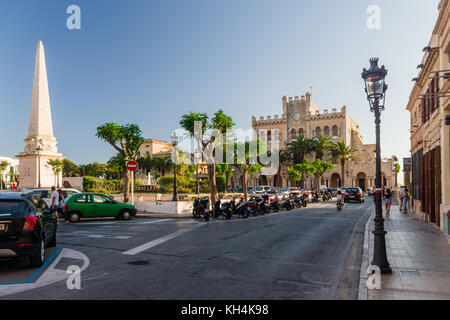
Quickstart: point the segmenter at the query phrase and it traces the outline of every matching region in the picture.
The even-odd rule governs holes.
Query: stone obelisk
[[[51,159],[65,159],[62,155],[57,152],[56,139],[53,135],[53,129],[50,102],[44,50],[43,44],[40,40],[37,46],[35,65],[34,77],[28,134],[25,140],[24,152],[21,152],[17,157],[19,160],[19,188],[29,188],[58,186],[62,186],[62,175],[55,176],[54,172],[48,162]]]

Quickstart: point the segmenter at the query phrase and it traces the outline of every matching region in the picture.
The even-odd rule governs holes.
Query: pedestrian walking
[[[51,213],[55,213],[57,220],[55,221],[58,221],[58,205],[59,195],[54,186],[52,186],[51,189],[50,207],[50,211]]]
[[[406,196],[405,187],[403,186],[402,185],[399,191],[400,201],[400,206],[399,211],[402,212],[403,212],[403,206],[404,202],[403,200]]]
[[[57,190],[58,194],[58,214],[64,218],[64,224],[69,224],[69,220],[68,219],[67,214],[64,213],[64,207],[65,199],[63,193],[61,189],[59,189]]]
[[[405,186],[404,191],[405,189],[405,195],[403,199],[403,213],[407,214],[407,205],[410,199],[410,196],[407,188]]]
[[[393,195],[391,189],[388,188],[384,194],[385,203],[386,215],[388,218],[390,214],[390,208],[392,203],[392,199]]]

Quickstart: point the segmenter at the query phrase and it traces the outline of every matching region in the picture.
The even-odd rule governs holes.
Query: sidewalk
[[[386,243],[388,260],[393,271],[392,275],[381,275],[381,290],[368,290],[366,285],[367,277],[366,271],[373,258],[374,235],[371,233],[374,228],[374,210],[366,225],[361,271],[359,294],[359,300],[430,300],[439,299],[450,300],[450,240],[441,232],[411,213],[401,214],[398,206],[392,206],[389,219],[385,217]]]

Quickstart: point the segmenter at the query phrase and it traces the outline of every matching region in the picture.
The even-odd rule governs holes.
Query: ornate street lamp
[[[177,163],[177,154],[176,147],[178,143],[178,138],[175,132],[174,132],[171,137],[172,139],[172,143],[174,154],[174,172],[173,191],[173,196],[172,201],[177,201],[177,177],[176,173],[177,173],[176,167]]]
[[[387,259],[385,238],[386,232],[384,229],[384,221],[382,213],[382,200],[381,177],[381,163],[380,140],[380,113],[384,110],[386,90],[388,86],[385,82],[387,71],[384,66],[378,68],[378,58],[372,58],[370,61],[370,67],[368,70],[364,68],[362,73],[362,77],[365,82],[365,90],[370,106],[370,111],[375,113],[376,135],[376,184],[375,199],[376,209],[374,236],[374,255],[372,265],[378,266],[383,274],[387,274],[392,273],[392,270]]]

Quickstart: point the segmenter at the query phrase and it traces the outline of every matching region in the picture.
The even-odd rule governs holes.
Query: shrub
[[[219,176],[221,175],[217,176],[216,177],[216,187],[218,192],[225,192],[226,182],[226,180],[224,176]]]

